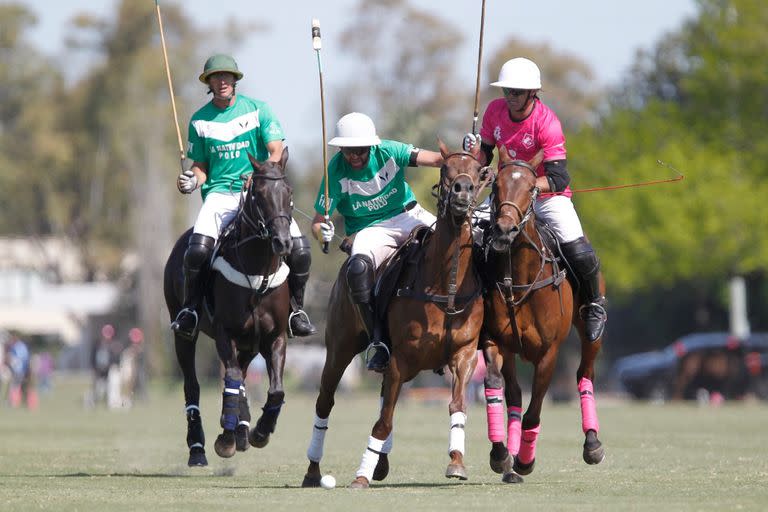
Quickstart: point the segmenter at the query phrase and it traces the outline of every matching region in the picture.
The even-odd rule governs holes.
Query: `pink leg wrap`
[[[488,435],[489,440],[493,443],[504,441],[504,408],[503,389],[485,388]]]
[[[583,378],[578,382],[578,388],[580,396],[582,419],[582,429],[585,434],[590,430],[594,430],[597,434],[599,431],[599,424],[596,409],[592,382],[589,379]]]
[[[524,464],[528,464],[535,459],[536,442],[540,431],[540,424],[534,428],[522,431],[520,449],[518,455],[518,460]]]
[[[509,406],[507,409],[508,413],[507,426],[507,441],[508,451],[510,455],[515,456],[519,453],[521,437],[521,424],[522,408],[513,406]]]

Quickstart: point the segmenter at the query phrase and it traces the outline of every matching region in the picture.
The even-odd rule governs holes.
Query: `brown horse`
[[[206,305],[210,314],[200,314],[200,329],[215,340],[217,352],[225,369],[221,424],[223,431],[214,444],[216,453],[222,457],[232,457],[236,451],[245,451],[249,445],[265,447],[273,431],[284,400],[282,378],[285,359],[287,325],[290,307],[287,277],[288,269],[283,259],[290,252],[292,240],[290,234],[292,192],[283,171],[289,154],[286,148],[279,163],[251,161],[254,171],[246,181],[239,211],[229,228],[222,234],[218,251],[213,255],[207,281]],[[204,448],[205,443],[199,406],[199,386],[195,370],[195,349],[197,338],[189,340],[175,334],[176,355],[184,377],[184,389],[188,425],[189,466],[207,466]],[[244,378],[250,361],[259,353],[264,357],[269,377],[269,388],[263,412],[255,427],[249,432],[251,418],[245,393]],[[164,297],[172,320],[181,308],[183,279],[182,268],[183,257],[191,230],[187,230],[177,241],[166,263],[164,279]]]
[[[451,461],[445,476],[466,479],[466,472],[463,465],[463,430],[466,407],[464,400],[465,388],[474,369],[483,309],[479,280],[472,268],[472,241],[469,219],[480,188],[480,164],[477,160],[477,153],[451,153],[441,141],[440,148],[445,162],[441,169],[438,200],[438,219],[434,231],[424,243],[417,271],[411,274],[415,282],[402,275],[395,287],[396,292],[387,309],[387,325],[391,343],[391,360],[383,378],[381,416],[374,426],[362,464],[351,487],[367,488],[371,480],[383,480],[389,472],[388,455],[391,448],[392,419],[396,402],[403,383],[413,379],[422,369],[434,370],[448,365],[454,377],[452,400],[449,407],[452,423],[450,443]],[[307,453],[310,463],[302,486],[319,486],[320,466],[330,413],[334,405],[334,395],[342,375],[352,359],[368,345],[366,330],[351,300],[347,283],[344,263],[330,295],[325,338],[327,353],[317,400],[312,438]]]
[[[600,463],[605,455],[597,437],[598,425],[593,393],[594,363],[603,339],[590,343],[585,334],[572,287],[552,249],[536,226],[534,206],[538,193],[535,169],[541,163],[542,153],[537,154],[530,163],[512,159],[503,146],[500,151],[500,165],[494,188],[492,206],[492,225],[487,237],[489,260],[486,267],[489,285],[485,298],[485,320],[482,347],[487,366],[485,385],[489,439],[492,443],[489,465],[509,483],[522,482],[520,475],[530,474],[534,467],[536,442],[539,432],[542,403],[551,381],[560,346],[567,337],[573,324],[581,337],[581,361],[576,377],[581,399],[582,425],[585,436],[583,459],[590,464]],[[515,354],[534,365],[531,401],[521,420],[522,394],[515,373]],[[506,436],[509,447],[504,446],[504,415],[502,394],[506,400],[508,417]]]

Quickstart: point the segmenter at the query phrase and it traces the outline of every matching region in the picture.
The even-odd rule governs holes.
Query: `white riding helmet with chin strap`
[[[491,83],[490,86],[513,89],[534,90],[541,89],[540,71],[537,65],[532,61],[526,58],[519,57],[506,61],[502,67],[499,74],[498,81]]]
[[[344,115],[339,120],[336,125],[336,136],[328,142],[329,145],[339,147],[360,147],[377,145],[381,143],[381,139],[377,136],[375,126],[371,118],[364,114],[355,112]]]

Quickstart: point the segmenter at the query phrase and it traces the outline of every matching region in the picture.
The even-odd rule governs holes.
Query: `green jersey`
[[[247,154],[253,155],[259,161],[267,160],[269,154],[266,146],[268,142],[285,139],[281,125],[266,103],[237,93],[234,105],[221,109],[210,102],[197,111],[190,120],[188,132],[188,147],[187,156],[194,161],[206,163],[208,168],[207,179],[200,189],[203,199],[211,192],[239,192],[243,184],[240,176],[253,170]]]
[[[404,170],[408,166],[413,145],[383,139],[380,145],[370,147],[370,156],[367,167],[359,170],[352,169],[339,151],[328,163],[329,195],[330,201],[329,214],[337,209],[344,218],[347,236],[353,234],[373,224],[387,220],[403,212],[405,205],[416,200],[413,192],[405,181]],[[316,200],[315,209],[321,216],[325,214],[325,183],[323,179]]]

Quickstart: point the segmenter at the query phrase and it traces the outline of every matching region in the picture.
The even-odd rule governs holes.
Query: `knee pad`
[[[592,246],[583,236],[574,241],[562,244],[563,251],[566,258],[572,267],[575,274],[581,278],[586,279],[590,279],[598,274],[600,267],[600,262]]]
[[[369,303],[374,279],[374,267],[373,262],[369,256],[358,254],[351,257],[348,262],[346,275],[347,283],[353,302],[358,303]]]
[[[201,269],[208,259],[213,249],[215,242],[213,238],[205,235],[197,234],[192,234],[190,238],[189,243],[184,255],[184,267],[187,269],[197,270]]]
[[[311,265],[311,246],[309,241],[306,236],[292,237],[292,249],[287,259],[287,263],[292,273],[297,277],[308,277]]]

